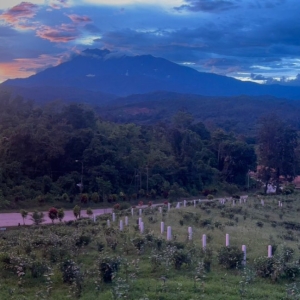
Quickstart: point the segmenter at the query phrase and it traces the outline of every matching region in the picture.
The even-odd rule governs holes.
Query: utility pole
[[[81,177],[80,188],[80,192],[82,195],[83,187],[83,162],[79,160],[75,160],[75,162],[80,162],[81,164]]]
[[[147,195],[148,197],[148,183],[149,175],[148,171],[149,169],[148,164],[146,168],[147,174],[146,172],[147,180],[146,185]]]

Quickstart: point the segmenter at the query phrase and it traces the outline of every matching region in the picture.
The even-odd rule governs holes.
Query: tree
[[[25,226],[25,219],[26,219],[28,215],[28,211],[27,211],[23,209],[20,211],[20,213],[23,219],[23,223]]]
[[[56,219],[58,218],[58,210],[55,208],[53,207],[49,209],[48,214],[48,216],[51,220],[53,224],[55,220]]]
[[[31,215],[31,219],[35,225],[39,225],[44,222],[44,213],[42,212],[34,211]]]
[[[73,213],[76,219],[79,217],[80,217],[81,213],[81,207],[77,205],[73,208]]]
[[[276,191],[279,192],[279,182],[280,176],[284,176],[286,179],[291,181],[295,176],[296,164],[297,164],[296,149],[298,145],[298,137],[297,132],[275,115],[270,115],[262,119],[259,130],[258,137],[258,141],[259,145],[258,149],[259,157],[259,164],[261,169],[260,178],[265,181],[265,193],[268,185],[273,179],[276,185]]]
[[[58,215],[57,215],[60,222],[62,222],[63,217],[64,219],[65,213],[63,208],[62,208],[58,210]]]
[[[222,167],[221,173],[224,178],[227,182],[241,185],[245,185],[248,171],[256,166],[256,155],[253,146],[247,144],[243,142],[238,141],[232,142],[228,141],[223,144],[223,149],[221,157]]]
[[[91,208],[87,208],[86,213],[90,218],[93,214],[93,212]]]

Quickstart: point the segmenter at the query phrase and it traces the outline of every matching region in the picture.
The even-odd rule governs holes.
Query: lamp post
[[[250,170],[248,168],[247,179],[247,189],[249,192],[250,182],[250,173],[249,175]]]
[[[80,162],[81,164],[81,177],[80,188],[80,192],[82,195],[83,187],[83,162],[79,160],[75,160],[75,162]]]

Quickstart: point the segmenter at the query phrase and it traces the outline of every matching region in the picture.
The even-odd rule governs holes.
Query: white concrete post
[[[159,213],[162,213],[162,207],[160,205],[159,209]]]
[[[180,202],[177,202],[176,208],[180,208]]]
[[[229,234],[226,234],[226,247],[228,247],[230,243],[229,242]]]
[[[112,213],[112,222],[115,222],[116,218],[115,213]]]
[[[272,246],[270,245],[268,245],[268,258],[271,258],[272,256]]]
[[[161,234],[163,234],[164,230],[164,222],[161,222]]]
[[[140,224],[140,232],[143,233],[144,231],[144,224],[142,221]]]
[[[139,209],[139,214],[141,217],[142,213],[142,209]]]
[[[235,200],[232,201],[232,206],[235,206]]]
[[[93,215],[93,220],[95,224],[96,221],[96,215]]]
[[[171,240],[172,239],[171,226],[168,226],[167,229],[167,240]]]
[[[125,226],[128,226],[128,216],[125,216]]]
[[[188,227],[188,239],[191,240],[192,240],[192,227]]]
[[[123,229],[123,220],[120,220],[119,227],[121,232],[122,230],[123,232],[124,227]]]
[[[242,264],[245,266],[246,264],[246,245],[242,245],[242,251],[244,255]]]
[[[168,211],[170,211],[171,207],[171,205],[172,204],[168,203]]]
[[[138,220],[139,227],[142,222],[142,217],[139,217],[139,222]]]
[[[107,220],[107,227],[110,227],[110,220]]]
[[[239,202],[241,205],[242,203],[242,199],[240,197]]]
[[[134,210],[135,209],[131,208],[131,213],[132,217],[134,214]]]
[[[281,201],[278,201],[278,206],[281,207]]]
[[[203,249],[206,249],[206,242],[207,244],[206,234],[203,234],[202,239],[202,245]]]
[[[186,207],[186,200],[183,201],[183,206]]]
[[[193,200],[194,204],[194,207],[196,207],[196,200]]]

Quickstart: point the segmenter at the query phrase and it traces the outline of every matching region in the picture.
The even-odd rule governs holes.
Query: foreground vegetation
[[[299,237],[300,225],[298,218],[300,207],[297,194],[290,196],[249,197],[246,203],[227,201],[224,206],[217,201],[197,204],[195,209],[192,202],[185,208],[167,210],[164,204],[162,215],[157,207],[149,207],[143,211],[144,233],[140,233],[137,223],[139,210],[135,208],[135,215],[131,217],[131,210],[115,210],[118,219],[113,223],[110,215],[99,216],[95,223],[90,219],[80,219],[75,221],[28,227],[23,226],[0,233],[0,299],[7,299],[173,299],[299,299],[298,282],[300,273],[299,256]],[[165,226],[172,226],[173,241],[166,241],[166,233],[160,234],[160,221],[165,221]],[[119,222],[125,216],[129,216],[129,227],[125,226],[123,231],[119,230]],[[247,245],[247,262],[244,268],[241,245]],[[267,245],[273,245],[273,258],[267,258]],[[202,248],[202,234],[207,234],[207,246],[204,252]],[[190,225],[193,229],[193,239],[189,241],[187,229]],[[230,247],[225,247],[225,233],[230,234]],[[111,228],[107,224],[107,219],[111,219]],[[283,207],[278,207],[278,201],[282,201]]]

